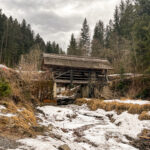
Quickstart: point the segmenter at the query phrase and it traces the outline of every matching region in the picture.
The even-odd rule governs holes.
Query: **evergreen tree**
[[[135,18],[134,7],[131,1],[129,0],[127,0],[126,3],[122,2],[122,4],[120,6],[120,24],[119,22],[120,26],[120,35],[125,38],[129,40],[131,40],[132,37],[131,36],[133,29],[134,22]],[[122,5],[124,6],[121,6]]]
[[[56,46],[55,53],[58,54],[59,54],[60,48],[59,49],[59,44],[56,44]]]
[[[119,22],[120,22],[119,11],[118,7],[116,5],[114,16],[114,25],[115,33],[116,31],[118,35],[120,33],[120,29]]]
[[[77,47],[77,43],[75,38],[73,33],[71,36],[70,44],[67,50],[67,54],[70,55],[78,55]]]
[[[125,2],[122,0],[121,1],[119,9],[120,7],[120,17],[122,17],[124,15],[125,11]]]
[[[142,72],[144,71],[150,73],[150,8],[150,1],[146,0],[136,0],[136,12],[137,16],[136,21],[134,27],[134,31],[135,45],[136,55],[137,59],[138,71]]]
[[[45,52],[48,53],[53,53],[53,51],[52,46],[50,40],[48,43],[47,41],[46,48]]]
[[[104,25],[102,21],[99,21],[96,25],[94,31],[94,33],[92,43],[92,51],[91,55],[95,57],[98,56],[103,56],[101,54],[103,53],[104,49]]]
[[[63,50],[60,48],[59,44],[55,44],[57,43],[55,41],[51,43],[49,40],[46,45],[45,52],[48,53],[62,54],[64,54]]]
[[[46,45],[45,47],[45,42],[44,41],[38,33],[35,38],[35,40],[34,44],[38,46],[40,50],[41,49],[43,51],[45,51]]]
[[[109,23],[106,28],[105,35],[105,48],[109,48],[110,50],[111,46],[111,43],[110,42],[112,37],[113,27],[113,21],[111,20],[110,19]]]
[[[84,56],[88,56],[90,53],[90,38],[89,29],[89,25],[87,24],[87,20],[86,17],[83,23],[83,26],[82,26],[80,38],[79,45],[79,51],[78,55]]]

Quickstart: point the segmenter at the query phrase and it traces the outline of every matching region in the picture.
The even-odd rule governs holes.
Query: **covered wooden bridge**
[[[71,85],[85,85],[98,84],[100,85],[107,82],[107,74],[108,70],[111,70],[112,68],[108,60],[104,60],[96,58],[89,57],[73,56],[64,55],[50,54],[44,53],[43,55],[42,70],[51,72],[54,80],[57,85],[66,85],[64,86]]]

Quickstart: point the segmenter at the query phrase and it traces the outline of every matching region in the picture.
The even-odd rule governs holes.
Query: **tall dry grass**
[[[144,111],[139,115],[138,119],[139,118],[141,120],[150,120],[150,114],[148,112]]]
[[[4,133],[3,134],[3,135],[10,136],[10,135],[17,136],[32,136],[36,135],[35,131],[33,129],[34,126],[38,126],[37,123],[36,117],[31,107],[25,107],[21,105],[15,105],[13,101],[9,100],[7,101],[1,101],[0,104],[6,107],[5,109],[1,110],[2,113],[7,114],[12,114],[14,115],[10,117],[4,116],[0,116],[0,132]]]
[[[116,102],[109,102],[109,103],[102,100],[96,100],[90,99],[92,100],[81,99],[77,99],[76,102],[76,104],[82,106],[80,105],[86,104],[87,104],[87,105],[90,109],[94,111],[95,110],[100,109],[104,109],[106,111],[110,111],[114,110],[119,114],[125,111],[126,111],[131,114],[141,114],[141,117],[139,117],[144,119],[145,114],[146,113],[142,114],[144,111],[150,111],[150,104],[146,104],[142,105],[136,104],[120,103]],[[148,118],[147,116],[146,118]]]

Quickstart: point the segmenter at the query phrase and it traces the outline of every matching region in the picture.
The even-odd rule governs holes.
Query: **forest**
[[[90,39],[90,29],[86,17],[83,23],[83,28],[82,26],[80,37],[76,39],[72,33],[70,43],[66,54],[88,56],[103,58],[107,58],[111,63],[114,69],[114,73],[123,73],[127,72],[138,73],[150,73],[150,0],[134,0],[136,1],[128,0],[124,1],[122,0],[120,4],[115,8],[113,20],[112,18],[106,28],[102,20],[100,20],[96,23],[92,39]]]
[[[31,28],[30,24],[27,24],[25,18],[20,24],[17,19],[13,19],[10,15],[9,19],[0,9],[0,63],[3,64],[4,64],[10,67],[16,67],[20,61],[21,55],[28,54],[31,50],[36,49],[38,49],[42,51],[43,52],[54,53],[58,54],[63,52],[59,45],[55,41],[51,42],[49,40],[46,44],[43,39],[39,34],[35,34],[33,30]]]

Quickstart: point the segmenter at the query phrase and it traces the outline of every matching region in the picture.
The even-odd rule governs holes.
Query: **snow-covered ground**
[[[71,105],[63,106],[59,107],[53,106],[49,106],[37,107],[44,113],[38,113],[37,116],[42,121],[38,122],[42,125],[48,126],[53,125],[52,131],[45,133],[45,136],[39,136],[35,139],[29,138],[18,140],[25,145],[17,149],[19,150],[24,149],[47,150],[57,150],[60,145],[66,144],[73,150],[137,150],[129,144],[129,142],[126,138],[126,134],[131,137],[136,138],[139,133],[145,128],[150,129],[150,125],[149,121],[142,121],[138,120],[138,115],[132,115],[125,112],[121,113],[123,114],[117,115],[115,111],[107,112],[101,109],[94,111],[89,110],[86,105],[81,106]]]
[[[115,102],[122,103],[135,104],[143,105],[146,104],[150,104],[150,101],[140,100],[121,100],[116,99],[112,100],[106,100],[103,102]]]

